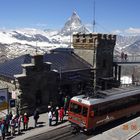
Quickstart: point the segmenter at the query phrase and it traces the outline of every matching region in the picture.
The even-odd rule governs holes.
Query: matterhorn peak
[[[72,16],[77,16],[79,15],[75,12],[77,11],[73,11]]]
[[[72,33],[81,32],[81,33],[84,32],[80,30],[82,29],[86,29],[86,33],[88,31],[85,26],[85,28],[82,27],[85,25],[83,25],[81,20],[77,13],[75,12],[77,11],[73,11],[72,15],[67,21],[62,29],[60,33],[63,35],[71,35]]]
[[[79,15],[75,12],[77,11],[73,11],[71,18],[71,20],[75,19],[79,19],[79,21],[81,21]]]

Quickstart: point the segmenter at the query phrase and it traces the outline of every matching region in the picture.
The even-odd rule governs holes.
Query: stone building
[[[71,97],[78,94],[81,94],[81,92],[86,86],[88,84],[92,82],[92,78],[91,69],[92,66],[78,56],[71,50],[69,51],[55,50],[50,53],[42,55],[34,55],[36,56],[25,55],[6,62],[0,65],[0,81],[3,86],[8,85],[9,92],[16,92],[16,107],[17,111],[24,112],[28,112],[28,114],[32,114],[35,108],[39,107],[42,112],[46,111],[49,104],[62,106],[63,102],[63,97],[67,95]]]
[[[56,105],[63,105],[63,98],[67,95],[71,97],[79,94],[83,94],[83,91],[87,91],[90,86],[90,88],[94,87],[94,92],[98,88],[102,89],[106,89],[114,87],[118,87],[120,83],[120,77],[121,69],[118,65],[113,63],[113,54],[114,48],[116,41],[116,35],[98,34],[74,34],[73,37],[73,41],[74,51],[71,49],[57,49],[43,55],[34,55],[36,56],[25,55],[6,62],[0,65],[0,84],[7,87],[11,93],[14,91],[17,100],[16,107],[19,111],[23,112],[27,111],[28,113],[32,114],[35,108],[39,107],[42,112],[47,111],[47,107],[49,104]]]
[[[110,87],[118,86],[120,82],[120,78],[117,77],[120,77],[120,67],[119,69],[117,65],[114,65],[113,60],[113,54],[116,41],[116,35],[106,34],[77,34],[73,35],[73,40],[74,52],[82,58],[93,66],[94,76],[94,86],[99,87],[103,89],[112,88]]]

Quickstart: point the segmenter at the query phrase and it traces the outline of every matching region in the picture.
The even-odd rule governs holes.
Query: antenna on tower
[[[36,56],[38,52],[37,45],[37,40],[36,42]]]
[[[96,25],[95,20],[95,0],[93,2],[93,34],[95,31],[95,23]]]

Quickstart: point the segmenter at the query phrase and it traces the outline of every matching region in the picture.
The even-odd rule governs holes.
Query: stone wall
[[[42,57],[42,62],[43,62],[43,58],[42,56],[36,56],[35,55],[34,59],[31,64],[26,64],[22,65],[23,69],[23,73],[18,75],[15,75],[16,80],[16,84],[19,91],[18,95],[17,96],[19,110],[23,113],[27,110],[28,114],[32,114],[35,108],[40,108],[40,111],[43,112],[47,111],[47,108],[50,103],[51,102],[55,102],[53,103],[57,104],[57,99],[58,89],[57,84],[58,86],[58,81],[57,77],[58,73],[50,70],[50,64],[44,63],[41,63],[40,62],[41,57]],[[39,61],[38,59],[39,57]]]
[[[106,34],[77,34],[73,35],[73,40],[74,52],[92,65],[93,65],[94,73],[95,73],[94,76],[98,84],[99,82],[100,84],[100,79],[103,78],[108,78],[113,77],[113,54],[116,41],[116,35]]]

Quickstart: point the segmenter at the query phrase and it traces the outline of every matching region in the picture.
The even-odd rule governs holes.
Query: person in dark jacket
[[[12,120],[13,115],[11,111],[9,114],[9,120]]]
[[[8,113],[5,117],[5,133],[8,134],[9,133],[9,129],[10,121],[9,115]]]
[[[34,123],[35,121],[34,126],[36,127],[37,126],[37,122],[39,118],[39,112],[37,108],[34,112]]]
[[[0,124],[1,137],[1,140],[4,140],[5,138],[5,123],[3,119]]]
[[[58,120],[59,114],[58,109],[59,111],[59,107],[56,107],[55,111],[55,115],[56,119],[55,118],[56,122],[56,126],[58,124]]]

